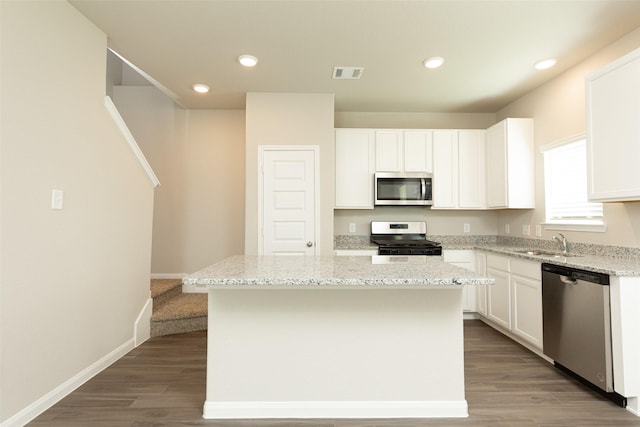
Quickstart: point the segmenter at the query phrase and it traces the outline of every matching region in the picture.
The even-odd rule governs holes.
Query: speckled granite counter
[[[515,252],[522,249],[537,249],[558,253],[558,244],[550,240],[520,238],[503,236],[444,236],[434,235],[427,238],[441,243],[444,250],[480,250],[525,259],[599,272],[614,276],[627,277],[640,276],[640,248],[634,248],[569,242],[569,249],[570,257],[547,255],[531,255]],[[368,236],[336,236],[334,240],[335,249],[351,250],[362,249],[378,249],[368,241]]]
[[[192,274],[183,280],[184,284],[231,288],[251,288],[334,287],[412,288],[492,284],[493,280],[455,266],[443,262],[440,257],[418,256],[403,257],[367,256],[289,257],[277,256],[234,256]]]

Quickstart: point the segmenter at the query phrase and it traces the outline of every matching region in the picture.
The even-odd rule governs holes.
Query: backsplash
[[[568,252],[584,255],[588,255],[601,256],[624,259],[635,259],[640,260],[640,248],[600,245],[567,241]],[[536,239],[505,236],[498,236],[496,243],[505,246],[519,246],[527,248],[534,248],[552,251],[560,251],[560,247],[558,243],[552,240],[544,239]]]
[[[559,244],[552,240],[535,239],[506,236],[484,235],[427,235],[426,239],[441,243],[445,249],[449,246],[470,246],[491,244],[505,246],[541,249],[556,252],[560,251]],[[602,256],[615,258],[640,260],[640,248],[599,245],[568,241],[568,252],[584,255]],[[370,243],[370,235],[335,235],[334,240],[334,249],[376,249],[377,245]]]

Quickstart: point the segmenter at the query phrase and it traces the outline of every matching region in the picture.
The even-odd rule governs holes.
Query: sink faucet
[[[566,255],[568,253],[567,246],[567,241],[564,235],[560,233],[557,234],[561,237],[559,237],[554,235],[552,238],[554,240],[558,241],[560,244],[562,248],[562,254]]]

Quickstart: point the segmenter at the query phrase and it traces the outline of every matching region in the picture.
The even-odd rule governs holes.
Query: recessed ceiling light
[[[238,60],[243,66],[248,67],[252,67],[256,65],[258,63],[258,59],[254,56],[250,55],[241,55],[238,59]]]
[[[432,69],[440,67],[444,62],[444,58],[440,57],[430,57],[432,58],[425,59],[423,63],[426,68],[428,68]]]
[[[541,70],[547,69],[552,67],[556,64],[556,60],[552,58],[548,58],[550,59],[546,59],[536,62],[534,66],[536,69]]]
[[[209,92],[210,89],[209,86],[208,86],[204,84],[194,84],[192,87],[194,91],[198,92],[199,93],[205,93]]]

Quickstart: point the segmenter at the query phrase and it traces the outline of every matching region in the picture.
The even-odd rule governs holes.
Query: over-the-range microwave
[[[431,173],[387,173],[379,172],[374,175],[374,183],[375,205],[428,206],[433,205],[432,194],[432,190],[433,178]]]

